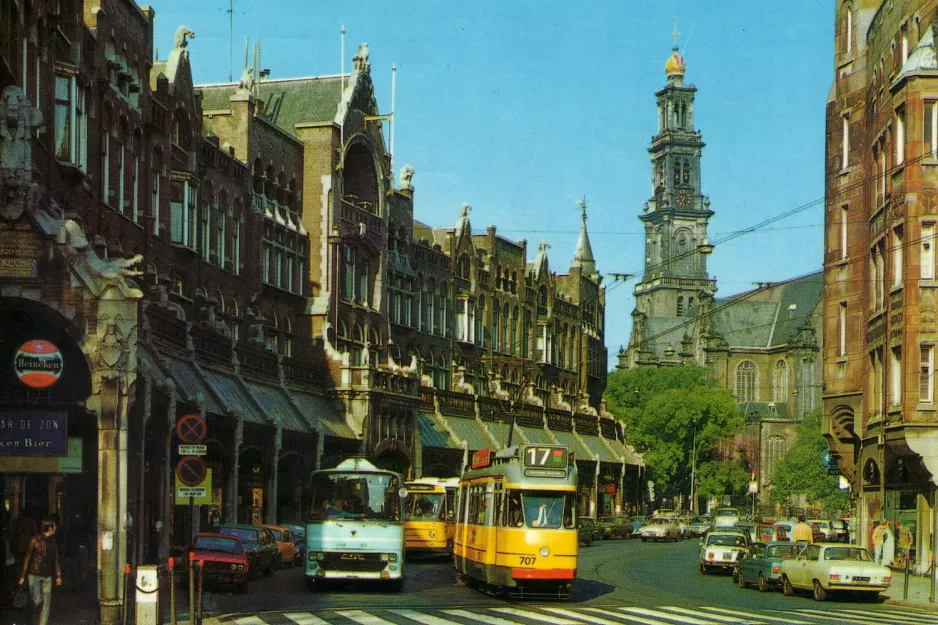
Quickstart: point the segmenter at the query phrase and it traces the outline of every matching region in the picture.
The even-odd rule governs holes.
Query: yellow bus
[[[468,585],[498,592],[506,591],[511,598],[545,597],[568,599],[576,576],[578,551],[578,539],[576,525],[576,502],[577,472],[566,447],[545,445],[521,445],[494,452],[487,449],[473,453],[471,467],[460,479],[454,543],[454,563],[458,573]]]
[[[405,548],[408,553],[452,554],[455,516],[454,509],[455,492],[458,485],[458,478],[442,478],[424,477],[406,482],[407,495],[404,508]]]

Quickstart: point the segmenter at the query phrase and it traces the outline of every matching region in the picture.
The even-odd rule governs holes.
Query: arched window
[[[776,469],[783,456],[787,451],[787,444],[784,438],[778,435],[773,435],[766,440],[765,457],[765,461],[762,472],[762,477],[763,483],[769,483],[774,475]]]
[[[743,361],[736,367],[735,382],[735,394],[738,402],[750,402],[757,401],[757,366],[751,361]]]
[[[786,402],[788,395],[788,369],[787,364],[783,359],[776,362],[774,369],[773,390],[773,400],[777,403]]]

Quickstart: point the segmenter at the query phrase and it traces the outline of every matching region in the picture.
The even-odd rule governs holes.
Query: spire
[[[582,219],[582,225],[572,263],[570,267],[579,267],[586,276],[593,276],[597,275],[596,264],[591,247],[587,229],[587,205],[585,195],[582,200],[576,202],[577,207],[581,211]]]
[[[670,84],[682,84],[686,68],[684,60],[679,51],[677,24],[676,18],[674,21],[674,30],[672,34],[674,39],[672,50],[672,54],[668,59],[666,63],[665,70],[666,75]]]

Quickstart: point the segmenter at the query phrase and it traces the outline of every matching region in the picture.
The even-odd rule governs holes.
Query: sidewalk
[[[887,598],[887,602],[891,604],[902,605],[931,609],[938,611],[938,587],[936,587],[936,604],[929,601],[931,590],[931,578],[927,576],[909,574],[907,599],[904,599],[905,590],[905,569],[893,568],[893,578],[889,589],[882,594]]]

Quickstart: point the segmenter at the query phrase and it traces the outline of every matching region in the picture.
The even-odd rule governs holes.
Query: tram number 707
[[[519,556],[521,566],[522,565],[531,565],[535,564],[536,557],[532,556]]]

